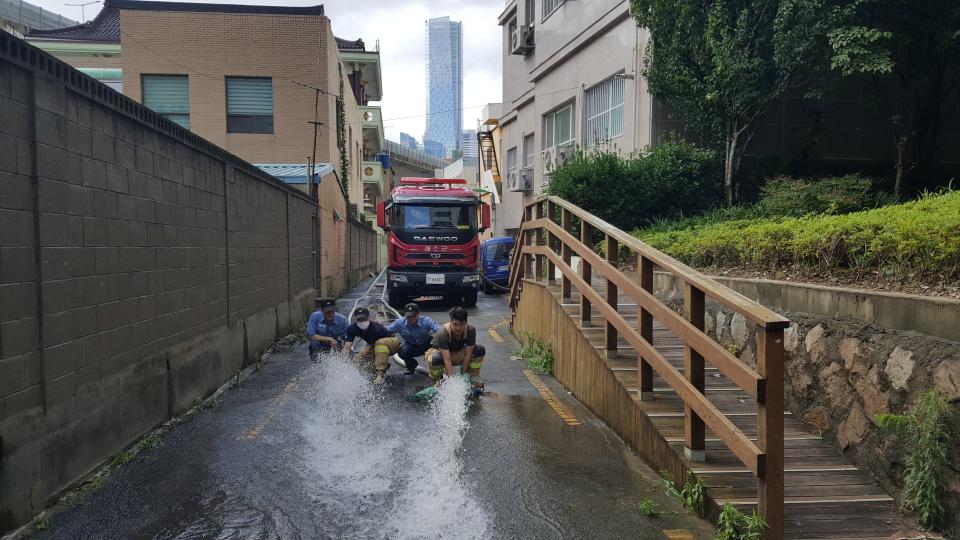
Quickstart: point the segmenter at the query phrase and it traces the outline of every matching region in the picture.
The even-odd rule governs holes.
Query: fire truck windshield
[[[395,226],[401,229],[446,229],[475,230],[477,226],[477,214],[475,205],[463,206],[431,205],[396,205],[392,221]]]

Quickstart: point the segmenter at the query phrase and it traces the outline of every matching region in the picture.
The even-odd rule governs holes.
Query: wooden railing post
[[[607,358],[617,358],[617,344],[618,336],[617,331],[611,322],[607,321],[605,325],[605,342]],[[605,256],[606,260],[616,268],[619,250],[619,244],[617,240],[608,234],[605,238]],[[606,278],[606,294],[605,299],[608,305],[616,310],[618,307],[618,290],[616,285],[611,279]]]
[[[650,401],[654,399],[653,386],[653,368],[642,356],[638,356],[638,382],[641,401]],[[652,294],[653,290],[654,264],[646,257],[638,255],[638,266],[639,284],[641,288]],[[638,305],[639,330],[642,338],[653,346],[653,318],[651,313]]]
[[[554,263],[548,259],[547,264],[547,280],[549,284],[555,284],[555,275],[556,271]],[[555,221],[556,217],[556,204],[553,202],[548,200],[546,204],[547,208],[547,218],[551,221]],[[547,242],[550,249],[555,251],[556,247],[557,239],[554,234],[548,231],[547,236]]]
[[[562,301],[569,302],[571,295],[571,281],[565,273],[562,277]],[[564,208],[561,217],[561,226],[564,231],[572,234],[572,225],[571,212]],[[563,242],[562,247],[562,258],[567,267],[571,266],[572,254],[572,250],[570,246]]]
[[[591,304],[581,292],[580,299],[580,321],[582,327],[590,327],[592,323],[591,320]],[[580,240],[589,250],[592,239],[592,225],[581,219]],[[588,284],[592,284],[592,269],[590,264],[581,256],[580,265],[580,277]]]
[[[759,328],[758,345],[757,372],[766,379],[762,399],[758,395],[758,446],[766,455],[758,476],[758,512],[767,524],[766,539],[782,539],[784,530],[784,375],[784,352],[783,329]]]
[[[704,462],[706,458],[705,453],[705,427],[703,421],[689,406],[685,406],[685,453],[687,458],[694,462]],[[705,292],[688,283],[685,286],[685,314],[689,322],[700,331],[704,330],[705,318]],[[684,372],[688,381],[703,394],[705,389],[704,357],[696,351],[689,345],[685,345],[684,364]]]
[[[536,279],[536,278],[533,272],[533,255],[524,254],[525,275],[528,278],[532,276]],[[524,236],[524,244],[530,247],[533,243],[533,237],[536,231],[530,230],[526,230]],[[532,221],[533,217],[533,210],[532,206],[527,206],[525,209],[526,221]]]
[[[546,257],[542,255],[536,255],[535,269],[536,281],[540,281],[543,280],[544,266],[544,261]],[[536,244],[538,247],[545,245],[544,235],[544,231],[542,227],[538,227],[535,232],[536,238]],[[536,219],[540,219],[544,217],[543,201],[540,201],[535,204],[536,210]]]

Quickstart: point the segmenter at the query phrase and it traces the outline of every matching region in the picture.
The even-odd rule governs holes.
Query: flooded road
[[[469,399],[467,385],[457,378],[446,382],[433,404],[411,403],[404,398],[429,382],[423,375],[406,376],[393,366],[384,385],[373,387],[370,374],[335,356],[310,364],[304,347],[273,355],[261,370],[219,398],[217,404],[164,435],[159,444],[123,466],[83,502],[50,519],[48,529],[35,538],[271,539],[276,538],[665,538],[664,529],[688,529],[695,538],[712,538],[710,529],[665,495],[656,474],[634,457],[620,439],[573,400],[548,375],[540,378],[576,417],[580,425],[565,423],[522,372],[523,363],[510,358],[517,346],[504,323],[508,313],[503,297],[483,297],[469,317],[488,353],[482,372],[488,394],[476,400]],[[653,518],[641,515],[637,504],[647,496],[657,502],[661,514]],[[424,313],[443,323],[449,306],[424,304]],[[340,302],[347,312],[352,302],[349,296]]]

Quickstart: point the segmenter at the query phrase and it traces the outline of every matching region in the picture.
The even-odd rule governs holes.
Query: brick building
[[[28,41],[162,114],[173,121],[247,161],[258,164],[308,164],[315,154],[317,163],[334,164],[348,194],[349,212],[363,214],[365,170],[371,172],[367,183],[384,183],[384,173],[376,156],[383,151],[383,129],[379,108],[368,104],[381,98],[379,51],[366,51],[362,40],[350,41],[335,37],[322,5],[307,7],[262,6],[117,0],[107,0],[101,13],[88,23],[66,28],[30,32]],[[337,101],[342,96],[344,117],[339,120]],[[342,131],[344,164],[337,135]]]

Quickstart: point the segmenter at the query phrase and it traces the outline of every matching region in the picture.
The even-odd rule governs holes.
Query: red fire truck
[[[468,307],[476,305],[478,292],[482,286],[479,265],[479,233],[490,227],[490,206],[480,201],[477,193],[467,188],[463,179],[403,178],[385,201],[377,205],[377,224],[387,232],[388,265],[387,274],[388,301],[392,306],[399,307],[411,299],[422,296],[440,296]]]

